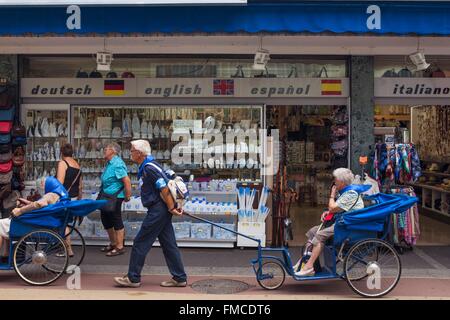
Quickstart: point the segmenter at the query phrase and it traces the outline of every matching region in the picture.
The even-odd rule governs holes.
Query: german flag
[[[119,96],[124,95],[125,91],[125,89],[124,80],[104,80],[104,95],[107,96]]]
[[[321,94],[324,95],[341,95],[342,93],[342,85],[341,80],[330,80],[326,79],[328,80],[321,80]]]

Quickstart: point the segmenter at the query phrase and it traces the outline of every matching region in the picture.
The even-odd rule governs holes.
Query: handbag
[[[15,112],[15,109],[16,108],[12,107],[8,109],[0,109],[0,121],[13,121]]]
[[[103,191],[103,184],[100,189],[100,191],[97,197],[97,200],[107,200],[107,203],[102,207],[100,209],[102,212],[107,213],[115,212],[117,204],[118,199],[117,196],[121,193],[124,188],[125,187],[123,187],[115,193],[113,194],[108,194]]]
[[[26,137],[26,130],[25,126],[22,125],[24,124],[17,124],[12,127],[12,137]]]
[[[10,132],[12,128],[12,122],[10,121],[0,121],[0,133],[10,133]]]
[[[11,151],[7,153],[0,153],[0,163],[4,163],[10,161],[12,158],[12,153]]]
[[[8,197],[12,191],[11,184],[12,183],[7,183],[9,184],[2,185],[0,188],[0,199],[4,199]]]
[[[10,90],[9,86],[5,85],[1,85],[3,86],[0,86],[0,109],[9,109],[13,103],[13,99],[12,94],[10,91]]]
[[[9,144],[11,141],[11,136],[8,132],[8,134],[0,134],[0,144]]]
[[[14,154],[12,158],[13,164],[15,166],[23,166],[25,162],[25,152],[22,146],[20,146],[15,149]]]
[[[0,144],[0,154],[6,154],[11,153],[11,145],[7,144]]]
[[[25,145],[27,144],[27,140],[26,137],[13,137],[12,141],[12,145],[16,146]]]
[[[3,208],[6,209],[12,209],[16,207],[17,205],[17,201],[20,197],[21,196],[19,191],[13,190],[9,195],[9,196],[4,199],[3,202]]]
[[[0,173],[0,184],[6,184],[10,182],[13,176],[13,171],[11,171],[7,173]]]
[[[317,78],[323,78],[323,74],[325,78],[328,78],[328,75],[327,70],[325,66],[323,66],[319,72],[318,71]]]
[[[322,229],[330,227],[336,222],[336,214],[334,213],[329,212],[325,217],[321,227],[320,229]],[[361,196],[359,193],[357,199],[355,202],[352,206],[348,211],[351,211],[355,206],[359,200],[359,199]]]
[[[0,164],[0,173],[7,173],[11,171],[12,170],[13,162],[10,160],[9,162],[3,163]]]

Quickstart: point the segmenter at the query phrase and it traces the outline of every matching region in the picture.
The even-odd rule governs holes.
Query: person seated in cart
[[[300,271],[294,273],[298,276],[313,276],[315,273],[314,264],[320,255],[325,245],[325,242],[334,235],[334,221],[329,221],[330,226],[324,227],[326,217],[330,214],[333,215],[337,213],[347,212],[364,208],[364,203],[360,194],[368,188],[361,188],[361,185],[352,185],[355,178],[351,170],[346,168],[339,168],[333,171],[334,184],[331,190],[328,206],[328,210],[323,213],[321,217],[322,225],[311,228],[306,234],[308,241],[307,246],[313,246],[312,252],[310,258]],[[294,266],[294,270],[298,269],[298,265]],[[338,193],[339,193],[337,200],[335,200]]]
[[[40,185],[41,189],[45,189],[45,194],[39,200],[32,202],[25,199],[21,198],[17,201],[17,207],[12,210],[11,217],[3,219],[0,219],[0,249],[3,243],[3,239],[8,240],[11,221],[11,218],[17,217],[27,212],[40,209],[49,205],[54,204],[61,200],[70,200],[69,195],[67,191],[64,187],[56,178],[51,176],[46,178],[41,179]],[[6,260],[7,257],[3,257],[2,260]]]

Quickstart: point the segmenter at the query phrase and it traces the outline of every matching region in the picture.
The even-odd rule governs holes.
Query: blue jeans
[[[130,258],[128,277],[131,282],[140,282],[141,274],[145,261],[147,255],[156,239],[158,237],[168,267],[173,279],[179,282],[185,282],[187,278],[184,268],[179,249],[177,245],[175,235],[172,224],[172,214],[168,212],[167,206],[163,202],[159,202],[148,209],[148,213],[143,222],[140,230],[134,240]]]

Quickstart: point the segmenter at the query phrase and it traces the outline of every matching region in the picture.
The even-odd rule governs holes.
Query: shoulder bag
[[[108,201],[104,206],[100,208],[101,211],[105,213],[110,213],[115,212],[118,200],[117,196],[121,193],[124,188],[125,187],[123,187],[115,193],[113,194],[108,194],[103,191],[103,184],[100,189],[100,191],[97,197],[97,200],[106,200]]]

